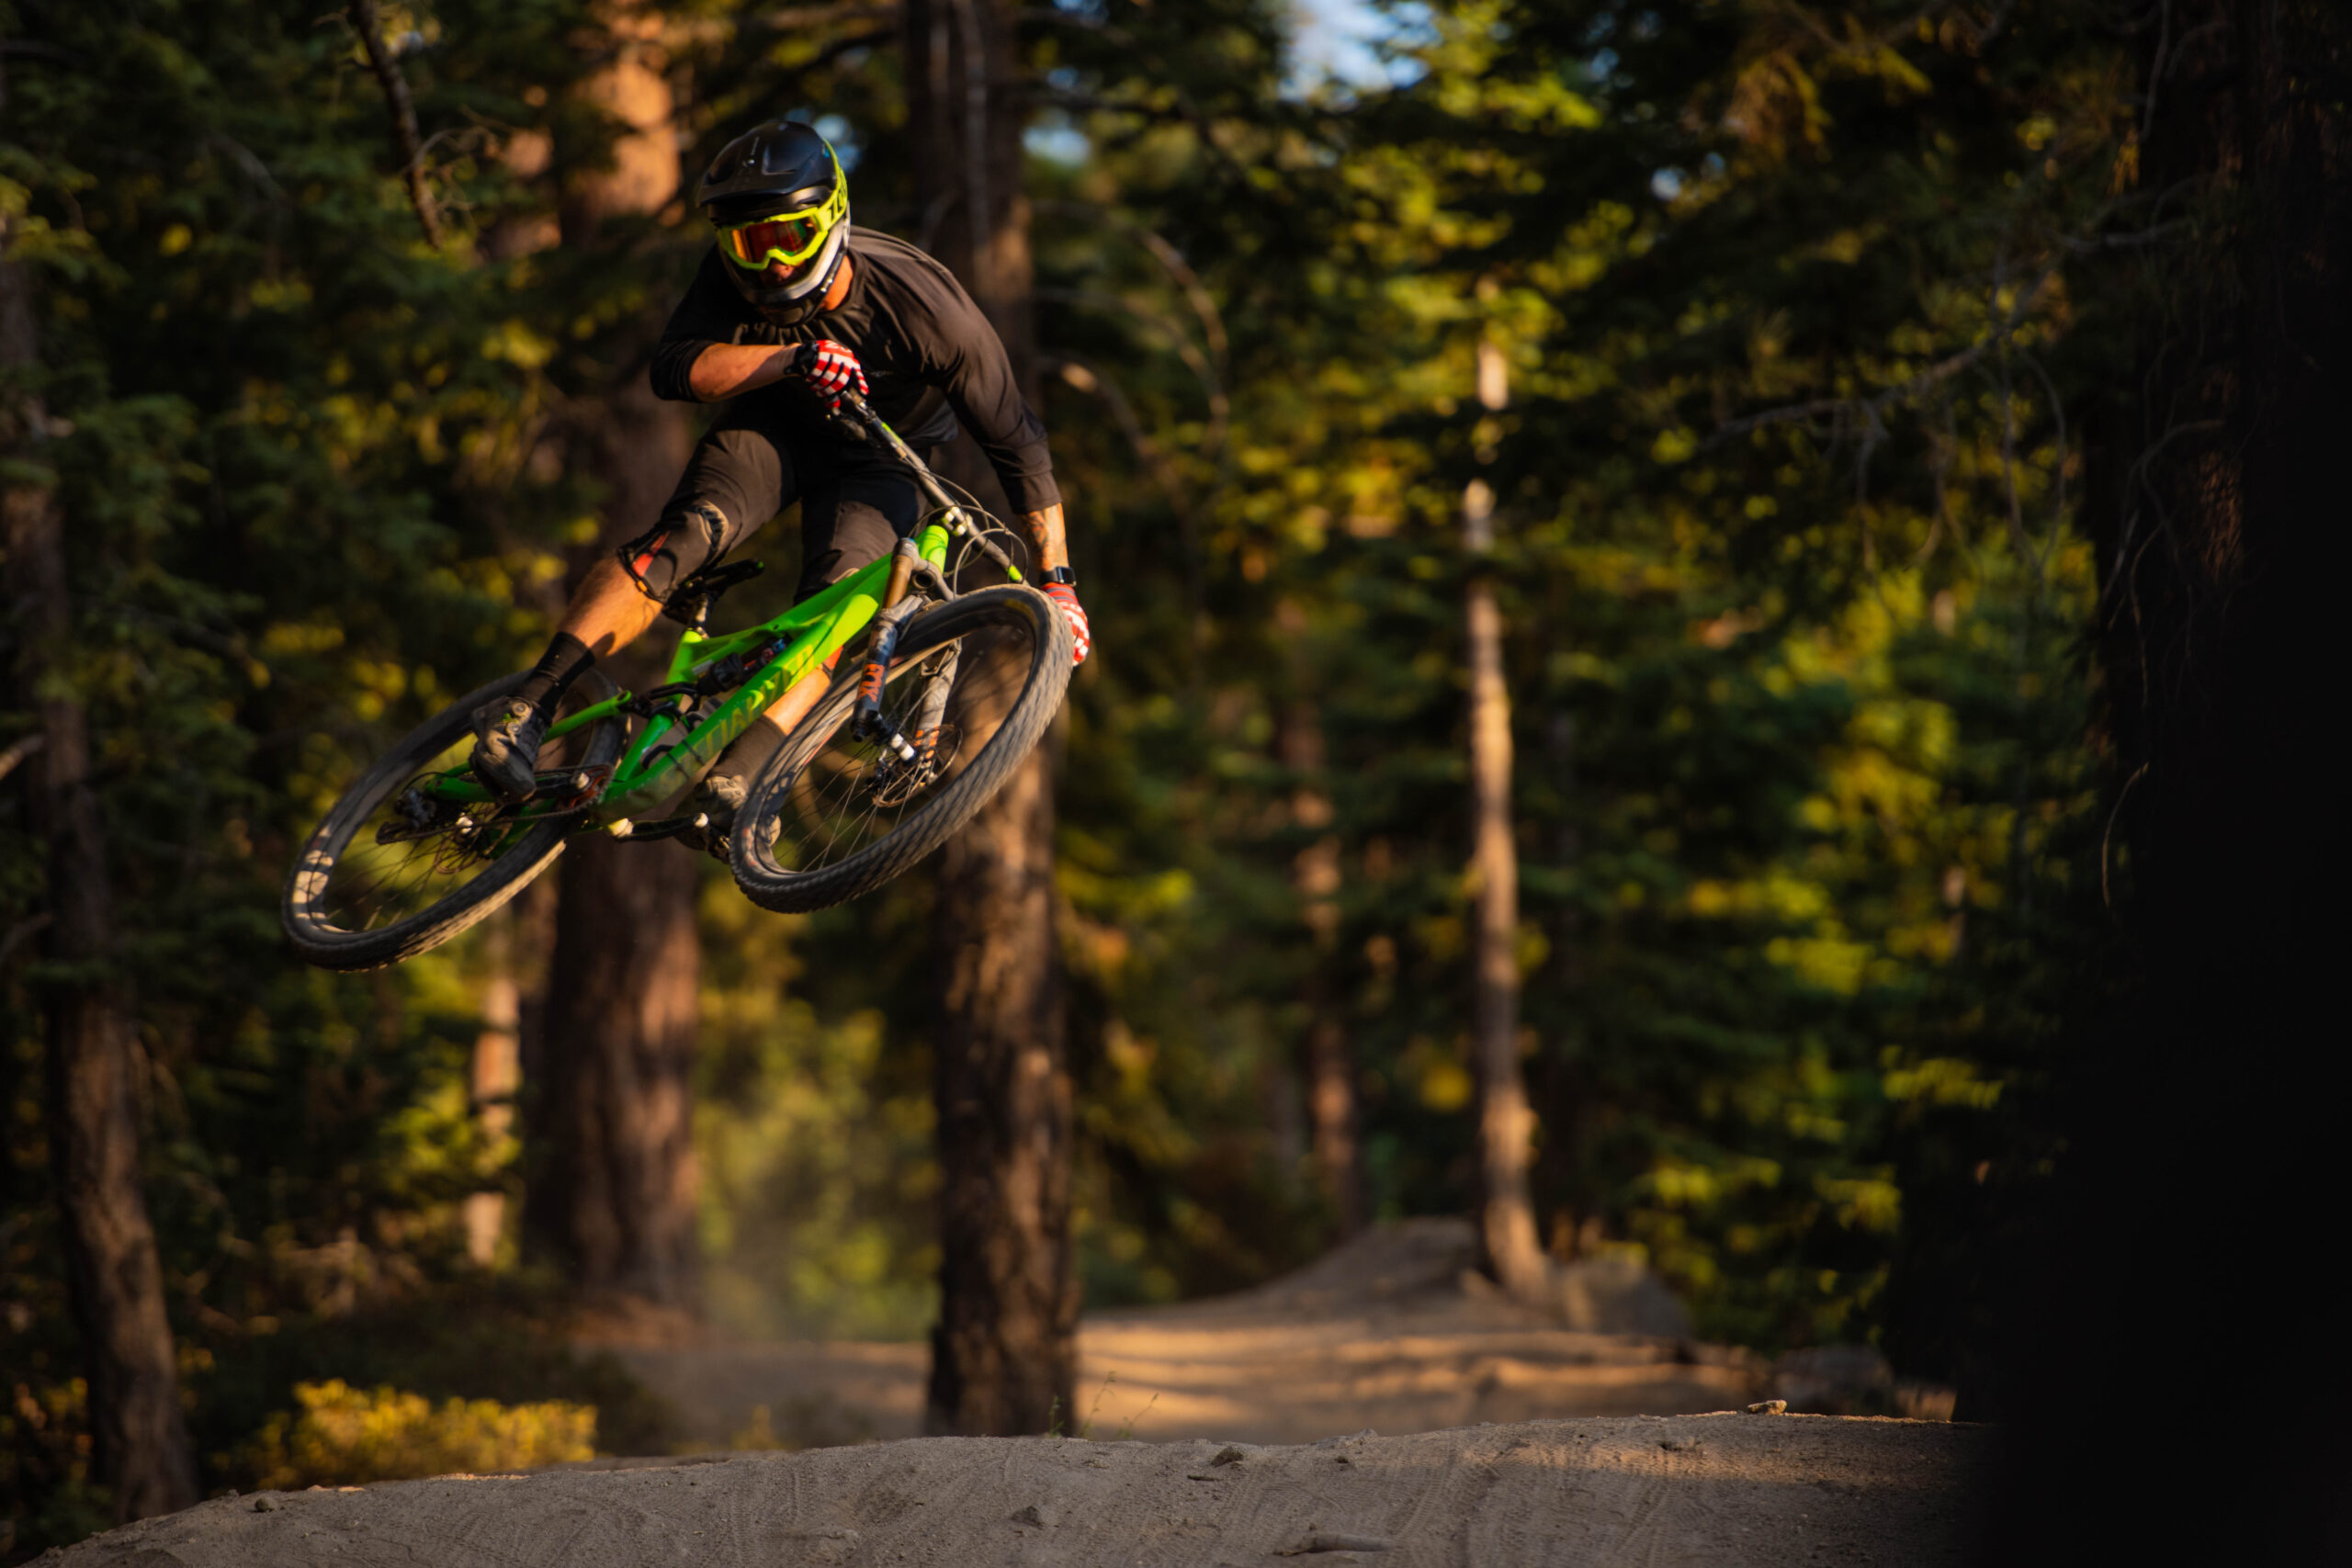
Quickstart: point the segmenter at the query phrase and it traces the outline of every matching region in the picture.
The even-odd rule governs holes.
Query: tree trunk
[[[933,1432],[1003,1435],[1038,1432],[1069,1418],[1075,1394],[1077,1288],[1070,1220],[1073,1122],[1054,932],[1052,748],[1049,741],[943,852],[937,880],[935,1088],[943,1181],[941,1320],[935,1331],[927,1423]],[[1022,109],[1015,7],[1002,0],[916,0],[906,7],[906,73],[922,223],[917,239],[959,276],[1002,337],[1026,396],[1036,398],[1027,204],[1022,186]],[[951,446],[944,468],[985,498],[1001,495],[967,440]]]
[[[486,921],[483,939],[489,972],[483,983],[481,1026],[469,1063],[469,1099],[483,1144],[493,1152],[504,1145],[514,1128],[514,1100],[521,1082],[520,1042],[521,990],[515,971],[514,910],[509,908]],[[502,1190],[487,1189],[468,1194],[460,1208],[469,1260],[484,1269],[495,1264],[505,1224],[508,1195]]]
[[[1599,1240],[1603,1222],[1591,1193],[1585,1191],[1578,1178],[1577,1139],[1583,1086],[1566,1051],[1555,1050],[1541,1060],[1531,1075],[1531,1101],[1545,1136],[1531,1177],[1533,1191],[1552,1198],[1546,1253],[1562,1262],[1573,1260]],[[1552,848],[1555,874],[1573,874],[1581,858],[1582,840],[1575,811],[1577,795],[1576,716],[1565,707],[1552,713],[1545,728],[1547,770],[1561,811]],[[1572,897],[1557,904],[1550,932],[1549,981],[1555,994],[1575,1008],[1582,980],[1582,933],[1579,909]],[[1573,1030],[1573,1014],[1561,1026]]]
[[[1517,865],[1511,810],[1512,747],[1510,700],[1503,665],[1501,621],[1491,578],[1482,565],[1493,544],[1494,493],[1483,479],[1474,479],[1465,489],[1463,503],[1464,546],[1474,566],[1466,591],[1465,621],[1470,675],[1469,712],[1470,784],[1473,830],[1474,977],[1473,1047],[1478,1088],[1479,1227],[1484,1262],[1499,1284],[1522,1300],[1542,1301],[1548,1292],[1548,1273],[1534,1224],[1529,1181],[1533,1124],[1520,1059]],[[1479,401],[1491,412],[1506,403],[1505,361],[1496,345],[1482,341],[1478,350]]]
[[[697,862],[675,845],[627,845],[594,838],[568,851],[560,870],[553,953],[531,1061],[542,1078],[533,1094],[534,1175],[526,1201],[526,1229],[536,1248],[561,1259],[583,1291],[635,1296],[691,1311],[699,1303],[694,1224],[697,1176],[691,1136],[692,1084],[698,1025],[699,951],[695,912],[700,876]],[[661,51],[662,14],[650,6],[612,6],[602,39],[611,61],[576,91],[628,128],[609,148],[559,148],[561,230],[565,244],[594,250],[608,218],[663,213],[680,192],[672,96]],[[645,361],[661,320],[650,316],[623,356],[628,367],[599,403],[586,406],[573,423],[573,452],[605,486],[604,545],[575,562],[575,576],[606,547],[654,520],[692,447],[688,411],[652,397]],[[639,650],[616,673],[627,683],[631,664],[649,668],[652,655]]]
[[[1018,7],[1002,0],[911,0],[904,14],[909,121],[921,218],[916,241],[953,270],[995,326],[1011,354],[1025,395],[1035,398],[1029,202],[1023,186],[1023,130],[1025,115],[1017,32]]]
[[[2352,13],[2336,0],[2161,6],[2145,25],[2139,189],[2159,247],[2138,276],[2149,290],[2138,377],[2122,383],[2115,427],[2093,452],[2090,520],[2106,570],[2100,640],[2110,810],[2096,878],[2126,937],[2109,986],[2081,998],[2078,1053],[2068,1058],[2060,1222],[2030,1250],[1999,1404],[2014,1435],[2004,1561],[2340,1561],[2347,1536],[2341,1478],[2352,1448],[2336,1413],[2352,1388],[2339,1358],[2324,1358],[2289,1401],[2245,1373],[2237,1348],[2256,1324],[2266,1344],[2318,1344],[2339,1330],[2341,1290],[2333,1274],[2343,1113],[2340,1038],[2345,821],[2337,799],[2346,536],[2343,441],[2352,423],[2352,145],[2342,87],[2352,76]],[[2081,1441],[2086,1412],[2110,1431],[2158,1429],[2190,1387],[2210,1430],[2263,1429],[2262,1444],[2210,1454],[2107,1452]],[[2183,1238],[2224,1238],[2227,1258],[2262,1260],[2256,1297],[2243,1270],[2183,1258]]]
[[[38,398],[19,395],[0,410],[0,448],[20,463],[0,500],[24,652],[23,688],[32,693],[45,744],[25,764],[35,827],[49,845],[47,953],[54,968],[41,990],[46,1029],[47,1127],[71,1303],[83,1347],[96,1479],[112,1492],[119,1521],[153,1517],[198,1501],[194,1460],[180,1405],[174,1340],[166,1312],[160,1258],[142,1190],[136,1089],[140,1070],[135,1021],[110,961],[114,919],[98,801],[91,783],[87,720],[64,664],[73,642],[63,520],[53,489],[40,470],[49,423]],[[0,370],[15,375],[38,364],[38,344],[27,273],[17,265],[0,262]],[[13,238],[0,220],[0,251]]]
[[[1342,1237],[1356,1235],[1368,1224],[1369,1206],[1359,1144],[1355,1073],[1333,964],[1340,924],[1340,845],[1337,833],[1326,832],[1294,856],[1291,881],[1312,949],[1301,998],[1306,1015],[1304,1058],[1307,1113],[1317,1187]],[[1295,777],[1290,808],[1293,824],[1310,831],[1330,829],[1334,819],[1333,806],[1319,784],[1327,764],[1320,715],[1303,696],[1284,705],[1276,736],[1279,760]],[[1284,599],[1276,608],[1277,627],[1294,648],[1306,633],[1305,615],[1294,600]],[[1293,669],[1294,689],[1306,687],[1305,671]]]
[[[558,896],[557,935],[542,1024],[541,1080],[533,1101],[540,1154],[529,1196],[528,1228],[590,1293],[620,1293],[689,1311],[697,1304],[694,1230],[696,1170],[692,1142],[692,1075],[696,1042],[699,954],[693,911],[699,868],[673,844],[628,845],[594,837],[566,852]]]
[[[1058,976],[1051,955],[1053,804],[1046,768],[1024,768],[944,855],[938,880],[937,969],[943,982],[934,1068],[942,1179],[942,1302],[929,1392],[927,1427],[942,1434],[1018,1435],[1072,1426],[1078,1299],[1070,1224],[1072,1095],[1063,1048]]]

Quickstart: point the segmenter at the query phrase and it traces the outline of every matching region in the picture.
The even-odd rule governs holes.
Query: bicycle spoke
[[[887,836],[960,773],[985,745],[1026,682],[1035,646],[1027,636],[1008,626],[964,638],[933,756],[911,765],[888,741],[851,734],[851,700],[838,697],[840,720],[823,746],[803,764],[784,803],[777,852],[780,863],[806,874],[847,859]],[[882,713],[902,739],[913,743],[927,696],[939,678],[941,649],[935,648],[894,672],[882,704]]]
[[[376,931],[418,917],[466,887],[536,826],[488,807],[461,807],[427,795],[432,809],[447,814],[447,820],[417,823],[401,811],[402,800],[426,781],[465,769],[473,741],[465,734],[428,759],[399,787],[391,791],[359,825],[331,868],[319,898],[319,910],[332,928],[353,932]],[[588,744],[591,728],[550,742],[539,760],[542,773],[568,768]],[[379,842],[379,831],[392,831],[396,837]]]

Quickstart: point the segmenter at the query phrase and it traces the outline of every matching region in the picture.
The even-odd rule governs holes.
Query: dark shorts
[[[887,554],[922,520],[922,499],[904,468],[885,451],[861,444],[812,419],[806,399],[770,395],[780,389],[765,389],[733,400],[698,444],[656,528],[623,549],[624,559],[643,559],[639,576],[650,592],[662,597],[675,582],[719,558],[797,501],[802,514],[802,567],[795,599],[803,599]],[[694,516],[696,506],[716,510],[724,524]]]

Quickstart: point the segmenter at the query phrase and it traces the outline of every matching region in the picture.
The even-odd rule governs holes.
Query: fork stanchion
[[[895,607],[907,594],[917,565],[921,563],[921,550],[914,539],[910,537],[899,540],[896,548],[883,602],[885,609]]]

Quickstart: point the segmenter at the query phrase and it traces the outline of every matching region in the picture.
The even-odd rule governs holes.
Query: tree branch
[[[2025,316],[2056,272],[2055,265],[2046,268],[2030,288],[2024,291],[1983,341],[1870,398],[1820,399],[1764,411],[1753,415],[1722,423],[1702,444],[1702,449],[1713,449],[1733,437],[1773,425],[1835,415],[1860,415],[1867,428],[1883,433],[1879,415],[1888,409],[1908,401],[1965,370],[2009,343]]]
[[[401,174],[428,245],[437,250],[443,242],[440,218],[424,175],[416,116],[409,89],[396,60],[381,37],[375,0],[350,0],[347,12],[384,94],[391,118],[395,146],[401,162]]]
[[[1209,409],[1209,426],[1201,447],[1203,458],[1213,458],[1223,441],[1228,412],[1227,398],[1216,370],[1176,324],[1113,294],[1093,290],[1039,288],[1033,291],[1037,300],[1101,308],[1124,314],[1165,336],[1202,386]]]
[[[1222,449],[1229,413],[1226,385],[1229,376],[1228,338],[1216,304],[1203,282],[1174,245],[1159,233],[1116,209],[1076,201],[1045,200],[1035,203],[1037,212],[1102,220],[1142,243],[1182,290],[1201,324],[1209,348],[1210,374],[1208,384],[1212,417],[1210,429],[1204,443],[1204,457],[1214,458]]]
[[[1172,464],[1144,428],[1135,410],[1117,384],[1092,367],[1067,355],[1047,361],[1047,368],[1057,372],[1065,382],[1076,389],[1097,395],[1106,403],[1137,457],[1163,493],[1177,522],[1182,548],[1187,597],[1186,635],[1191,659],[1198,665],[1198,628],[1204,604],[1204,572],[1197,524]]]
[[[1219,164],[1238,182],[1247,185],[1247,172],[1216,139],[1205,115],[1179,89],[1170,88],[1175,107],[1164,108],[1126,100],[1115,100],[1053,86],[1049,84],[1033,82],[1027,85],[1032,100],[1076,111],[1129,114],[1154,119],[1179,121],[1189,125]]]
[[[882,22],[895,25],[900,17],[900,6],[887,0],[845,0],[842,4],[789,6],[763,13],[748,19],[756,24],[776,31],[813,30],[835,25],[854,22]]]
[[[4,779],[24,761],[42,749],[47,743],[48,738],[45,731],[36,730],[20,737],[4,750],[0,752],[0,779]]]
[[[4,964],[20,947],[51,924],[52,918],[47,911],[30,917],[15,924],[0,941],[0,964]]]

